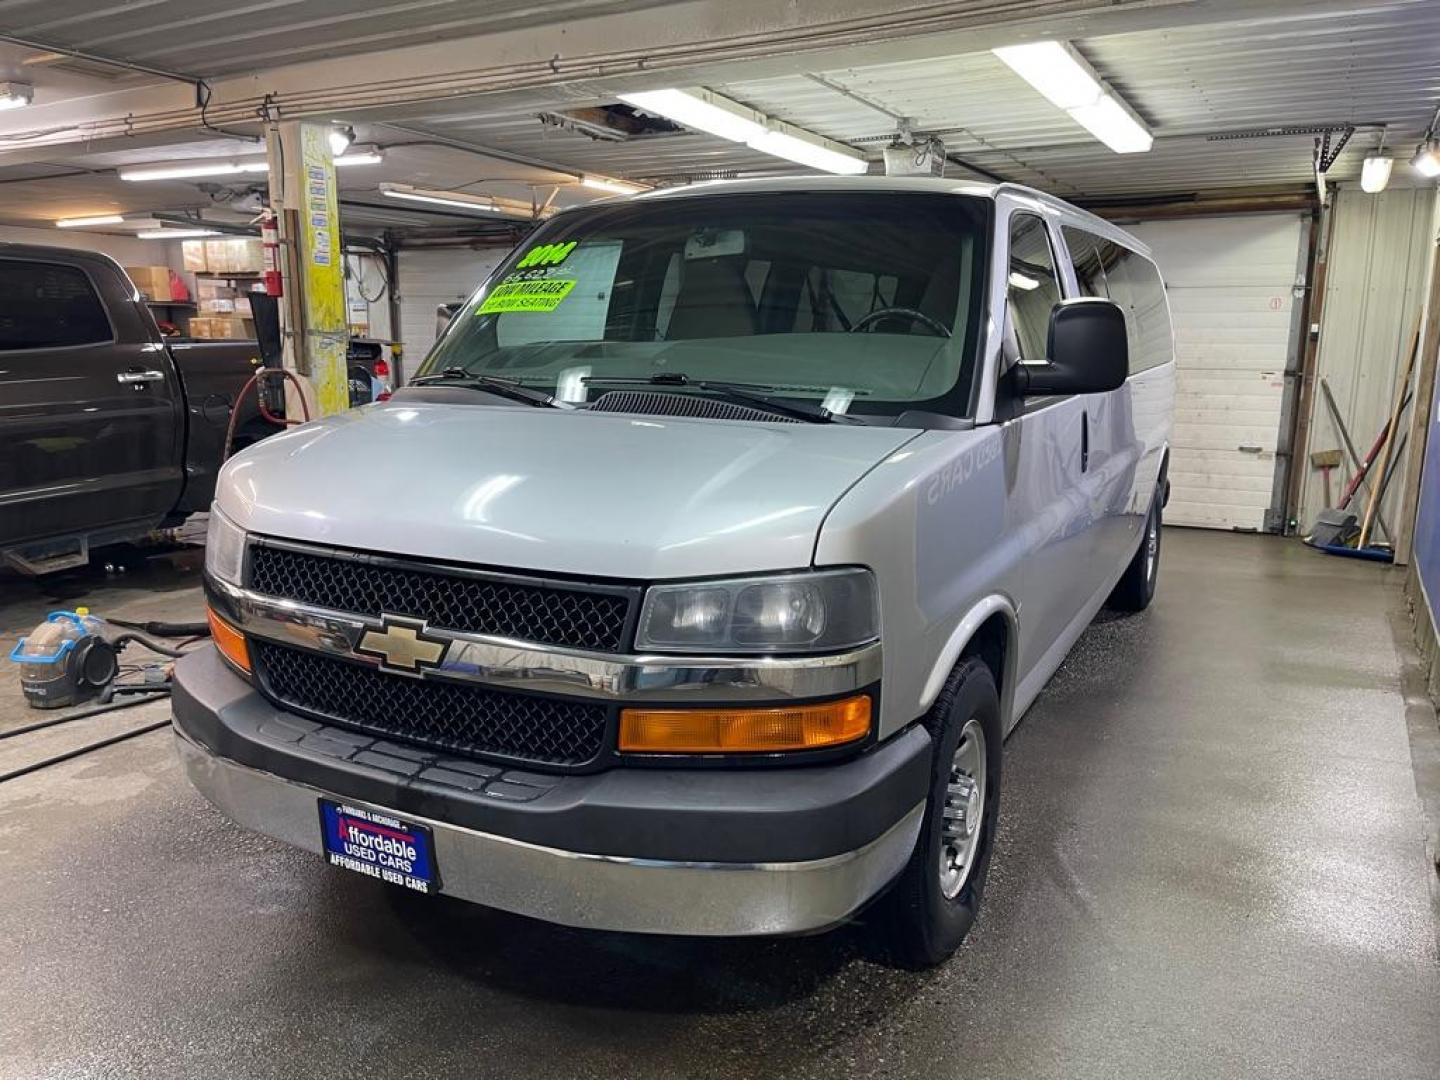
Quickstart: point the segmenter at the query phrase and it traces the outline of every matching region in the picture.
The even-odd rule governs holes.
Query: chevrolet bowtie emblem
[[[424,667],[438,665],[446,650],[446,642],[424,637],[425,622],[382,615],[382,630],[367,629],[356,647],[356,652],[382,657],[382,667],[415,673]]]

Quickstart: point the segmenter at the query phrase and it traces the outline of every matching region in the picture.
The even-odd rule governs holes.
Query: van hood
[[[820,525],[831,506],[866,472],[919,433],[911,430],[853,425],[736,422],[504,406],[394,402],[350,411],[270,437],[226,463],[217,486],[217,503],[226,515],[249,532],[337,546],[498,567],[632,579],[659,579],[797,568],[810,565]]]

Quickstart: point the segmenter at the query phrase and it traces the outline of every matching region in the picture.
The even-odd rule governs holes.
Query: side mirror
[[[1014,368],[1020,391],[1023,395],[1100,393],[1119,389],[1128,377],[1128,340],[1124,314],[1118,305],[1105,299],[1087,297],[1062,300],[1052,309],[1048,333],[1047,349],[1048,361],[1042,365],[1017,364]]]

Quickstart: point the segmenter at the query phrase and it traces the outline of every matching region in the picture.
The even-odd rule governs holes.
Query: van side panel
[[[1082,396],[1024,412],[1000,423],[994,423],[1003,327],[1006,244],[996,243],[986,342],[982,345],[977,427],[965,432],[929,431],[893,454],[852,488],[832,509],[819,530],[814,563],[871,566],[879,581],[884,662],[879,733],[885,738],[923,715],[963,643],[963,627],[980,611],[1006,610],[1014,631],[1002,701],[1007,731],[1020,717],[1107,597],[1139,545],[1144,517],[1157,493],[1159,470],[1170,441],[1175,387],[1173,353],[1159,356],[1111,394]],[[1012,209],[1038,210],[1057,223],[1072,215],[1050,202],[1006,191],[995,228],[1002,231]],[[1079,443],[1074,427],[1083,410],[1097,473],[1084,485],[1071,474]],[[1078,211],[1073,215],[1085,227],[1144,256],[1144,247],[1113,226]],[[1170,348],[1168,309],[1162,305],[1148,325],[1157,351]],[[1056,245],[1067,295],[1077,295],[1072,267],[1061,245]]]

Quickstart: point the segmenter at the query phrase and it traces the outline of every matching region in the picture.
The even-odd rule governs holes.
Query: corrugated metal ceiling
[[[136,0],[95,3],[91,0],[5,0],[0,3],[0,21],[6,34],[209,78],[287,64],[337,57],[557,22],[582,15],[600,15],[659,6],[674,0],[392,0],[386,3],[358,4],[351,0],[255,0],[201,5],[189,0]]]
[[[1119,196],[1253,186],[1299,186],[1310,181],[1310,135],[1211,142],[1205,136],[1260,127],[1328,124],[1389,125],[1388,144],[1404,162],[1424,129],[1440,92],[1440,2],[1358,2],[1275,18],[1262,3],[1240,21],[1171,27],[1077,39],[1076,45],[1152,126],[1158,139],[1151,153],[1120,157],[1108,151],[985,51],[884,64],[857,62],[843,68],[748,79],[744,61],[731,64],[734,75],[714,89],[785,120],[877,153],[904,115],[917,131],[941,132],[951,153],[983,170],[1072,197]],[[237,0],[233,6],[202,8],[192,0],[0,0],[0,31],[207,76],[570,19],[661,6],[671,0],[397,0],[363,8],[346,0]],[[511,106],[477,95],[404,109],[405,125],[578,171],[657,180],[797,172],[795,166],[731,143],[692,132],[611,143],[541,123],[538,113],[614,102],[623,82],[536,89]],[[491,180],[516,185],[518,193],[555,182],[554,173],[503,167],[451,150],[409,146],[395,149],[383,168],[345,177],[346,189],[387,178],[454,187]],[[200,151],[161,148],[96,155],[57,154],[53,161],[99,167]],[[1331,173],[1336,181],[1354,178],[1379,129],[1362,127]],[[28,207],[24,182],[8,187],[6,217],[48,215],[61,190],[44,190],[44,208]],[[345,118],[370,123],[368,137],[387,143],[413,142],[415,137],[382,127],[386,115],[356,111]],[[70,180],[77,204],[97,195],[101,180]],[[123,206],[135,194],[116,189],[111,197]],[[23,181],[23,174],[6,167],[3,176]],[[187,205],[204,205],[198,190]],[[1395,180],[1410,178],[1402,164]]]
[[[988,171],[1065,194],[1106,195],[1219,187],[1304,184],[1311,178],[1311,135],[1212,142],[1205,136],[1263,127],[1352,123],[1361,127],[1330,174],[1337,180],[1356,177],[1363,155],[1377,144],[1379,123],[1388,125],[1388,146],[1407,158],[1440,98],[1440,3],[1395,6],[1357,5],[1354,12],[1138,32],[1078,41],[1080,49],[1151,125],[1157,137],[1153,152],[1119,158],[1056,110],[988,52],[817,72],[830,87],[807,75],[715,84],[714,90],[840,141],[873,148],[896,129],[890,113],[910,117],[916,130],[942,132],[951,153]],[[775,171],[777,162],[719,140],[690,135],[604,144],[539,125],[533,111],[484,114],[472,102],[463,109],[435,109],[414,122],[498,148],[631,177],[671,178],[711,169]],[[879,109],[847,96],[834,87],[851,91]]]

